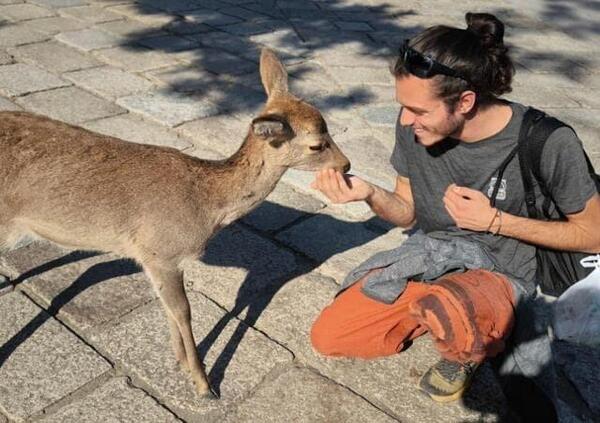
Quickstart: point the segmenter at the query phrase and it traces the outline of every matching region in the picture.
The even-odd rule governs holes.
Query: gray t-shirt
[[[458,229],[444,207],[443,196],[448,186],[453,183],[481,191],[490,197],[496,179],[498,168],[517,144],[519,131],[527,107],[517,103],[508,103],[512,109],[513,114],[507,126],[494,136],[471,144],[448,138],[428,148],[417,142],[412,128],[396,124],[396,143],[390,161],[399,175],[409,178],[415,205],[417,225],[427,233],[438,230],[444,230],[483,244],[497,263],[498,271],[517,281],[530,294],[534,289],[534,280],[536,268],[535,247],[512,238]],[[596,187],[588,172],[581,142],[570,128],[564,127],[557,130],[549,137],[544,148],[541,161],[541,175],[549,188],[558,207],[565,215],[582,211],[587,201],[596,193]],[[504,172],[495,207],[514,215],[527,216],[523,187],[518,158],[516,155]],[[540,190],[534,180],[538,204],[542,201]]]

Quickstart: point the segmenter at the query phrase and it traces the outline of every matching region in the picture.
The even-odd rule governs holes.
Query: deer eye
[[[325,145],[323,144],[319,144],[317,145],[313,145],[309,146],[309,149],[313,151],[322,151],[325,147]]]

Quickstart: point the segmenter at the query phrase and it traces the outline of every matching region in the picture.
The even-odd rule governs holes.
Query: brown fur
[[[26,236],[41,237],[67,247],[113,252],[136,260],[144,268],[164,306],[171,333],[171,339],[177,360],[189,370],[200,394],[205,394],[210,390],[198,355],[191,330],[189,305],[184,289],[180,264],[186,259],[194,259],[201,255],[209,238],[219,229],[253,209],[270,193],[287,168],[314,170],[330,167],[345,171],[350,164],[326,132],[326,126],[318,110],[288,93],[286,70],[271,51],[263,49],[260,68],[262,80],[269,97],[263,112],[253,121],[245,140],[237,153],[224,161],[208,161],[188,156],[174,149],[127,142],[27,112],[0,112],[0,249],[7,249]]]

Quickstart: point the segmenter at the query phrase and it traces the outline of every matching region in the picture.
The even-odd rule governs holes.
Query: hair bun
[[[494,15],[486,13],[473,13],[467,12],[465,18],[467,25],[467,30],[473,33],[479,37],[484,48],[489,48],[503,45],[504,28],[504,24],[497,18]]]

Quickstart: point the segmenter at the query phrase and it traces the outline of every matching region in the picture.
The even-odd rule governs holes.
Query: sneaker
[[[428,370],[419,381],[419,388],[431,397],[435,402],[447,402],[454,401],[460,398],[469,386],[476,369],[480,365],[477,363],[460,363],[442,359]]]

